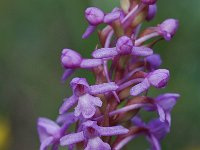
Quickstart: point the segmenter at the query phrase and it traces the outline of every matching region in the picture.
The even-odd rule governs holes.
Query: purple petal
[[[37,123],[37,127],[40,139],[41,143],[42,142],[48,138],[48,137],[53,135],[57,133],[58,132],[60,128],[56,123],[51,120],[47,118],[39,118]]]
[[[67,69],[70,68],[74,68],[79,67],[80,63],[81,63],[82,59],[81,55],[75,51],[70,49],[63,49],[61,57],[61,62],[63,66]]]
[[[53,135],[50,135],[49,132],[48,134],[45,128],[43,127],[37,127],[37,130],[39,135],[39,139],[41,143],[51,136]]]
[[[87,145],[87,147],[83,150],[111,150],[111,148],[109,144],[102,141],[101,138],[97,137],[95,137],[90,139],[89,138]]]
[[[153,136],[155,135],[150,135],[146,137],[148,138],[147,139],[151,145],[151,150],[161,150],[160,144],[158,140]]]
[[[90,118],[95,114],[96,110],[95,106],[96,108],[96,106],[100,107],[102,106],[102,102],[101,102],[100,98],[91,96],[92,95],[86,94],[84,95],[79,97],[78,104],[76,108],[75,109],[75,116],[80,116],[80,114],[82,114],[84,118],[88,119],[89,118]]]
[[[52,137],[50,137],[48,138],[42,142],[40,146],[40,150],[47,150],[48,146],[50,146],[53,142],[54,138]]]
[[[60,145],[63,146],[74,144],[75,144],[84,140],[85,139],[83,133],[84,132],[80,132],[78,133],[74,133],[66,135],[60,139]]]
[[[104,94],[104,93],[117,90],[118,86],[119,85],[117,85],[113,82],[109,82],[111,83],[106,83],[95,85],[90,86],[90,91],[89,89],[90,94],[95,94],[93,95],[100,94]]]
[[[160,117],[160,121],[164,122],[165,120],[165,112],[161,106],[157,105],[157,107],[158,113]]]
[[[146,19],[147,21],[151,21],[155,16],[157,11],[157,5],[155,4],[151,5],[149,5],[148,12]]]
[[[117,53],[116,48],[100,48],[102,49],[98,49],[93,52],[92,55],[94,58],[100,58],[98,59],[103,58],[110,58],[115,56],[118,55],[118,51]]]
[[[153,120],[149,122],[147,126],[148,126],[148,128],[152,135],[153,134],[156,138],[156,139],[160,140],[164,138],[169,131],[168,128],[169,130],[169,126],[166,122],[162,122],[158,119],[153,119]]]
[[[94,7],[90,7],[86,9],[85,12],[85,16],[87,20],[89,23],[90,24],[95,26],[103,22],[104,16],[104,15],[103,11],[98,8]]]
[[[149,81],[146,79],[145,78],[142,82],[136,85],[131,88],[130,93],[132,96],[136,96],[145,91],[150,87]]]
[[[116,9],[110,13],[106,14],[104,18],[104,23],[109,24],[110,24],[114,21],[118,19],[120,19],[121,14],[121,10],[120,9]]]
[[[59,114],[62,114],[69,110],[69,109],[77,103],[78,98],[74,95],[73,95],[69,98],[65,99],[62,105],[59,110]]]
[[[169,41],[175,34],[179,25],[179,24],[178,20],[174,19],[166,19],[165,21],[161,23],[158,27],[158,30],[159,34],[165,38],[165,40]]]
[[[57,120],[56,121],[57,123],[62,124],[66,123],[71,124],[77,121],[78,118],[74,116],[74,113],[72,112],[68,113],[66,113],[58,116]]]
[[[103,136],[111,136],[116,135],[125,134],[129,132],[130,131],[122,126],[114,126],[112,127],[100,127],[98,128],[98,132]]]
[[[155,54],[151,55],[147,57],[146,56],[146,60],[148,64],[148,66],[147,66],[150,71],[154,71],[154,70],[158,69],[158,68],[162,63],[162,61],[159,54]]]
[[[68,77],[72,75],[74,73],[75,69],[66,69],[63,74],[61,80],[62,82],[66,81]]]
[[[180,96],[179,94],[173,93],[166,93],[168,94],[163,94],[158,96],[155,101],[156,101],[156,103],[162,107],[165,111],[171,111],[174,106],[175,105],[177,101]]]
[[[92,68],[102,65],[103,61],[100,59],[83,59],[83,60],[80,65],[81,68]]]
[[[153,54],[153,50],[147,47],[135,47],[135,45],[132,49],[132,50],[131,54],[137,56],[148,56]]]
[[[84,136],[88,138],[91,138],[95,136],[111,136],[116,135],[125,134],[129,132],[130,131],[122,126],[105,127],[102,127],[98,126],[96,121],[86,121],[88,122],[84,122],[83,125]]]
[[[86,30],[82,36],[83,39],[87,38],[95,31],[96,27],[96,26],[89,25]]]
[[[165,69],[159,69],[157,70],[156,70],[150,73],[147,77],[149,81],[149,83],[157,88],[162,88],[166,86],[168,82],[169,78],[170,74],[169,76],[169,71]]]
[[[87,121],[82,124],[82,128],[83,132],[85,138],[88,139],[98,136],[100,136],[100,135],[98,131],[99,126],[98,126],[96,121],[91,121],[89,120]]]
[[[145,127],[146,125],[139,116],[134,116],[131,120],[134,125],[142,127]]]
[[[170,130],[171,122],[171,116],[170,112],[166,112],[166,121],[168,124],[168,128],[169,126],[168,131]]]
[[[116,45],[116,48],[119,54],[130,54],[133,46],[132,40],[128,37],[127,36],[123,36],[119,38]]]

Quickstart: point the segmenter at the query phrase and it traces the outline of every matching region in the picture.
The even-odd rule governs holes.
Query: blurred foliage
[[[8,120],[4,118],[0,117],[0,148],[1,150],[4,149],[8,149],[10,136],[10,125]]]
[[[62,100],[66,96],[70,96],[71,91],[68,87],[68,84],[64,85],[60,83],[60,77],[63,71],[59,61],[60,53],[63,48],[67,47],[77,50],[85,57],[89,57],[97,43],[97,37],[94,33],[90,39],[82,40],[81,36],[87,25],[83,13],[86,7],[93,5],[101,8],[106,11],[109,11],[119,3],[119,0],[43,0],[0,0],[0,19],[1,17],[0,29],[0,115],[6,117],[11,122],[11,141],[9,141],[12,150],[33,150],[38,149],[39,143],[36,128],[36,121],[39,116],[49,117],[54,119],[58,113],[58,108]],[[181,93],[181,98],[173,112],[172,125],[171,133],[167,137],[162,143],[163,150],[194,150],[199,149],[200,129],[200,115],[199,111],[200,105],[200,80],[199,76],[200,72],[200,62],[198,57],[200,53],[199,35],[200,31],[199,27],[200,23],[200,0],[189,0],[176,1],[172,0],[162,1],[158,1],[158,14],[153,22],[143,25],[155,25],[167,18],[172,17],[176,18],[180,20],[180,27],[174,39],[170,42],[162,42],[155,47],[155,52],[160,53],[163,59],[163,68],[169,68],[171,71],[171,79],[169,85],[166,89],[159,91],[160,93],[168,91]],[[142,150],[149,147],[142,137],[128,145],[129,149],[137,149]],[[90,78],[93,76],[85,71],[77,71],[75,75]],[[157,94],[153,88],[152,91],[153,95]]]

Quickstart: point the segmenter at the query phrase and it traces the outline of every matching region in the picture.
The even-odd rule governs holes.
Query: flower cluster
[[[139,136],[144,135],[151,146],[152,150],[161,150],[160,141],[170,131],[171,121],[171,111],[179,97],[179,94],[173,93],[167,93],[154,97],[148,96],[148,92],[151,87],[158,89],[165,88],[169,80],[170,72],[166,69],[158,69],[161,65],[162,61],[159,54],[155,54],[152,48],[158,42],[163,39],[167,41],[171,40],[175,33],[178,27],[178,21],[175,19],[167,19],[155,27],[149,27],[140,32],[142,24],[146,21],[151,21],[155,16],[157,11],[156,0],[121,0],[121,8],[114,8],[111,12],[107,13],[96,7],[90,7],[85,10],[85,17],[89,25],[81,38],[88,38],[97,29],[100,24],[105,24],[104,28],[98,31],[100,45],[96,47],[92,54],[92,58],[84,58],[76,51],[69,49],[63,49],[61,56],[61,63],[65,71],[62,77],[62,81],[66,82],[69,76],[73,74],[76,69],[86,69],[93,73],[96,81],[93,85],[89,85],[87,79],[76,77],[71,80],[70,85],[73,94],[64,100],[59,110],[59,115],[56,121],[45,118],[39,118],[37,126],[41,144],[40,150],[45,150],[50,147],[54,150],[67,146],[70,149],[99,150],[121,150],[129,142]],[[140,113],[141,109],[147,112],[154,112],[158,114],[158,118],[155,118],[146,123],[142,119]],[[73,126],[75,130],[68,129]]]

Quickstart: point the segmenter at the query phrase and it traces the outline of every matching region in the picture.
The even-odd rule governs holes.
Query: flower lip
[[[82,115],[85,119],[89,119],[89,118],[93,117],[96,112],[96,107],[100,107],[102,106],[102,102],[99,97],[95,97],[89,94],[85,94],[81,96],[79,96],[78,104],[75,108],[74,115],[78,117],[78,116]]]
[[[116,51],[117,49],[118,53],[123,54],[130,54],[131,51],[133,46],[132,40],[128,37],[127,36],[123,36],[119,38],[116,45]]]
[[[62,52],[61,57],[61,61],[62,65],[66,68],[75,68],[79,66],[82,60],[82,58],[80,54],[70,49],[63,49]]]
[[[87,150],[111,150],[111,148],[109,144],[104,142],[103,142],[101,138],[97,136],[97,137],[92,138],[88,140],[87,145],[88,146],[84,149]]]
[[[38,121],[37,126],[40,140],[41,144],[40,149],[42,150],[47,148],[51,145],[53,145],[57,146],[59,143],[60,138],[62,137],[64,132],[62,130],[62,126],[61,128],[58,124],[51,120],[46,118],[39,118]]]
[[[90,7],[86,9],[85,12],[85,16],[86,18],[89,23],[90,24],[96,26],[101,23],[102,23],[104,18],[104,14],[103,11],[98,8],[94,7]]]

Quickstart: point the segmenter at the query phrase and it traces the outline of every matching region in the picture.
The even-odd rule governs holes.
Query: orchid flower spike
[[[79,142],[84,141],[85,144],[86,142],[86,147],[83,149],[86,150],[111,150],[111,148],[109,144],[102,141],[101,136],[108,136],[119,135],[128,133],[129,130],[121,126],[105,127],[98,126],[96,121],[87,121],[82,124],[82,130],[81,132],[69,134],[61,138],[60,141],[61,145],[64,146],[78,143]]]
[[[86,69],[93,73],[95,82],[91,86],[88,82],[89,79],[76,77],[71,80],[70,87],[72,90],[72,95],[64,99],[59,109],[59,114],[55,122],[45,118],[39,118],[37,125],[41,145],[39,150],[46,150],[50,148],[53,150],[58,150],[59,146],[66,146],[70,150],[77,148],[87,150],[120,150],[131,140],[143,134],[150,144],[152,150],[161,150],[160,141],[170,130],[171,122],[171,112],[180,95],[175,93],[166,93],[153,98],[149,96],[147,91],[150,87],[154,87],[158,89],[166,87],[171,73],[166,69],[159,69],[162,63],[160,55],[153,53],[152,47],[162,39],[169,40],[174,36],[178,27],[178,21],[175,19],[168,19],[154,27],[148,27],[141,32],[143,22],[150,21],[155,17],[157,10],[156,0],[120,0],[122,7],[112,9],[110,13],[104,13],[101,9],[94,7],[90,7],[85,10],[85,18],[89,25],[81,38],[87,38],[93,33],[100,24],[106,25],[103,29],[99,29],[98,34],[99,43],[98,48],[93,51],[91,60],[84,58],[76,51],[69,49],[63,49],[60,58],[61,64],[65,70],[61,80],[65,80],[78,69]],[[147,123],[143,122],[141,118],[137,117],[142,109],[148,111],[154,111],[159,115],[158,119],[152,119]],[[75,129],[69,133],[69,126],[75,123]],[[144,92],[144,95],[139,95]]]
[[[77,103],[79,104],[75,107],[75,111],[74,114],[75,116],[79,116],[82,114],[83,117],[89,119],[87,118],[91,118],[94,115],[96,111],[96,107],[100,107],[102,106],[102,102],[99,97],[96,97],[92,95],[101,94],[105,94],[105,93],[117,90],[118,86],[113,82],[100,84],[96,85],[89,86],[85,78],[74,78],[71,82],[70,84],[73,91],[73,95],[69,98],[65,99],[61,107],[60,108],[59,113],[62,114],[64,113]]]

